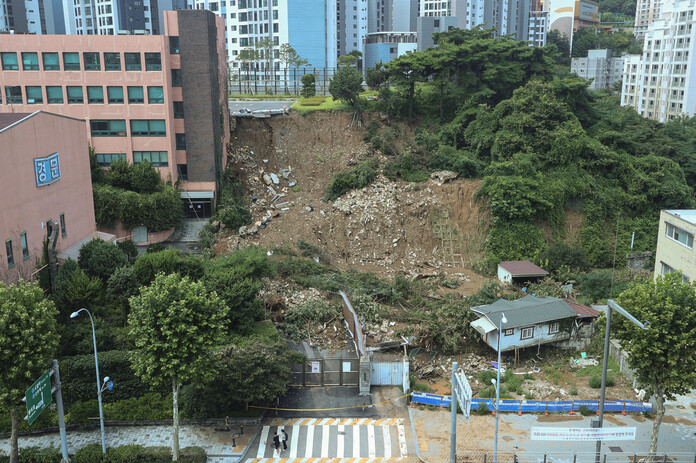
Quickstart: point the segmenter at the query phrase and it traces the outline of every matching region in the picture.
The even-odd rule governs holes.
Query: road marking
[[[309,427],[307,431],[305,454],[304,456],[308,457],[312,457],[313,449],[314,432],[315,428],[313,427]]]
[[[353,450],[352,457],[357,458],[361,457],[360,456],[360,427],[358,426],[352,426],[353,440]]]
[[[369,458],[375,458],[376,456],[375,439],[375,430],[374,426],[371,425],[367,427],[368,435],[368,452]]]
[[[388,426],[382,426],[384,442],[384,457],[386,458],[390,458],[391,456],[391,446],[390,431],[390,427]]]
[[[297,456],[298,447],[299,441],[299,426],[297,425],[293,425],[292,428],[290,455],[290,458],[296,458]]]
[[[328,458],[329,446],[329,426],[327,425],[322,425],[321,427],[322,437],[321,436],[322,442],[321,454],[320,457],[323,458]]]
[[[399,441],[400,455],[403,458],[407,456],[407,447],[406,443],[404,426],[402,425],[397,425]]]
[[[339,425],[338,428],[338,432],[337,439],[338,437],[337,448],[337,452],[336,456],[339,458],[344,458],[344,448],[345,432],[345,428],[343,425]]]
[[[259,446],[257,454],[257,458],[263,458],[266,449],[268,436],[269,435],[270,427],[268,426],[264,426],[262,432],[261,437],[259,442]]]

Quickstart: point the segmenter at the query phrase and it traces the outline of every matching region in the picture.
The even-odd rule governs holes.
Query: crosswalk
[[[276,420],[262,428],[256,458],[247,459],[245,463],[289,463],[295,461],[299,463],[365,463],[395,461],[408,456],[404,426],[400,418],[372,419],[326,419],[299,418],[288,420]],[[273,438],[275,431],[280,435],[283,428],[288,434],[288,449],[277,456],[273,444]]]

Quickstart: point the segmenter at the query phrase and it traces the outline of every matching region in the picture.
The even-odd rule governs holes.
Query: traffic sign
[[[454,373],[455,382],[452,386],[452,392],[455,396],[458,404],[461,408],[464,415],[467,421],[469,420],[472,400],[472,390],[466,377],[466,375],[463,369],[460,369]]]
[[[31,425],[48,405],[52,402],[51,384],[50,377],[50,372],[46,370],[40,377],[25,393],[28,422]]]

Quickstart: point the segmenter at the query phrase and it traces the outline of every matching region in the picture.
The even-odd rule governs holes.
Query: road
[[[284,106],[288,108],[292,105],[293,101],[291,100],[255,100],[251,101],[233,100],[229,100],[229,108],[231,114],[237,113],[240,109],[248,109],[252,111],[263,110],[282,110]]]

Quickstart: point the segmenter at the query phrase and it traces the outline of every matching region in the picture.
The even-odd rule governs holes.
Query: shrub
[[[571,388],[569,392],[571,396],[575,396],[578,395],[578,389],[574,387],[572,388]]]
[[[301,91],[301,95],[306,98],[314,97],[316,93],[315,81],[316,81],[314,74],[306,74],[301,77],[302,88]]]
[[[476,411],[479,415],[483,415],[488,413],[489,412],[489,408],[486,402],[478,402],[478,406]]]
[[[244,206],[235,204],[219,208],[216,214],[216,219],[227,228],[237,231],[240,227],[251,223],[251,212]]]
[[[187,447],[180,450],[179,461],[181,463],[206,463],[207,459],[206,451],[202,448],[197,446],[193,446],[191,447]]]
[[[372,163],[365,161],[357,166],[353,169],[347,172],[340,172],[335,175],[328,186],[325,198],[329,201],[333,201],[347,192],[353,189],[358,189],[366,187],[373,182],[377,175]]]
[[[581,405],[579,408],[579,412],[580,412],[582,416],[588,416],[592,415],[593,412],[586,406],[585,405]]]
[[[97,443],[93,444],[90,444],[77,451],[71,458],[71,463],[102,463],[104,460],[104,454],[103,456],[101,445]],[[107,449],[108,452],[111,449]]]
[[[530,260],[538,260],[538,256],[546,249],[546,244],[542,233],[539,227],[531,223],[523,222],[499,222],[491,231],[486,241],[486,256],[488,261],[493,265],[497,265],[500,261],[529,259]]]
[[[123,266],[125,267],[118,268],[108,280],[106,290],[106,294],[109,299],[125,308],[129,307],[128,299],[138,293],[140,285],[135,275],[134,268],[130,266]]]
[[[130,165],[130,174],[129,179],[130,183],[129,188],[139,193],[152,193],[160,190],[162,186],[162,182],[160,174],[152,165],[149,161],[144,161]]]
[[[595,388],[601,388],[601,384],[602,382],[601,377],[594,376],[596,377],[590,377],[589,383],[590,387]]]
[[[117,245],[127,258],[130,263],[134,262],[138,256],[138,251],[137,247],[132,239],[127,239],[116,243]]]
[[[605,299],[609,299],[612,289],[612,279],[614,279],[613,290],[615,295],[620,293],[627,288],[628,284],[621,277],[612,278],[612,270],[596,270],[596,271],[584,274],[580,278],[580,287],[582,294],[585,298],[593,303]]]
[[[63,458],[59,449],[51,447],[51,448],[26,447],[19,449],[19,463],[60,463]]]
[[[121,204],[121,194],[123,190],[109,185],[99,184],[93,184],[93,197],[95,213],[95,218],[96,222],[99,227],[113,227],[120,216]]]
[[[234,170],[227,168],[221,176],[221,183],[217,211],[212,220],[218,220],[226,227],[236,230],[240,227],[251,223],[251,216],[246,199],[244,196],[244,189],[240,179],[235,175]]]
[[[395,162],[388,164],[384,171],[384,175],[391,180],[394,181],[399,177],[408,182],[422,182],[429,179],[429,173],[425,170],[423,166],[416,162],[410,154],[404,154]]]
[[[100,239],[93,239],[80,248],[78,260],[78,264],[88,275],[98,277],[105,281],[120,267],[128,264],[128,259],[118,246],[112,243],[108,243]]]
[[[437,152],[430,157],[428,162],[431,169],[436,170],[447,170],[459,173],[461,177],[471,178],[479,176],[483,165],[476,159],[474,155],[466,151],[456,149],[452,147],[443,145],[438,148]]]
[[[252,323],[259,319],[262,314],[260,301],[256,297],[261,288],[260,284],[248,277],[243,268],[218,266],[207,268],[203,280],[208,291],[215,291],[230,309],[228,313],[228,329],[237,332],[244,332],[250,327]]]
[[[301,103],[302,106],[318,106],[325,102],[326,98],[327,97],[321,96],[314,96],[309,98],[305,98]]]
[[[188,276],[193,280],[197,280],[201,278],[204,271],[202,261],[195,256],[182,254],[177,250],[171,249],[167,249],[160,252],[144,254],[137,259],[133,267],[135,276],[141,285],[148,285],[155,277],[160,272],[167,274],[177,273],[183,276]]]
[[[589,266],[586,259],[584,250],[581,248],[575,248],[563,243],[557,242],[541,254],[541,261],[548,262],[545,268],[555,276],[562,267],[566,267],[572,270],[586,271]]]
[[[148,246],[146,250],[146,254],[151,254],[156,253],[167,250],[167,248],[164,244],[160,243],[155,243],[148,245]]]
[[[69,316],[71,312],[71,305],[66,292],[68,286],[72,280],[74,273],[81,271],[76,261],[69,257],[59,268],[54,284],[52,297],[61,313],[67,316]]]
[[[96,298],[101,294],[102,282],[98,277],[89,277],[83,270],[79,269],[71,274],[68,280],[62,282],[59,289],[54,293],[62,313],[67,316],[73,311],[86,306],[92,306]]]
[[[65,416],[66,424],[72,425],[89,423],[91,418],[99,417],[99,407],[97,399],[80,402],[74,404],[70,407],[68,412]]]

